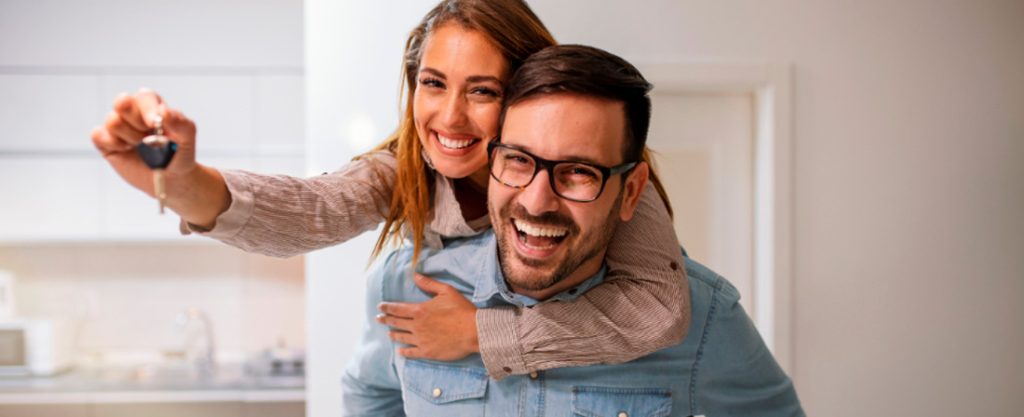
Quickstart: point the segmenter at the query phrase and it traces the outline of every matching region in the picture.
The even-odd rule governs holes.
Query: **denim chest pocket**
[[[482,415],[488,380],[487,372],[481,368],[435,364],[414,360],[410,360],[405,363],[403,374],[403,384],[406,390],[414,395],[406,395],[406,408],[409,415],[433,415],[444,410],[445,414],[471,412],[467,415]]]
[[[662,417],[670,415],[672,406],[671,390],[659,388],[630,388],[575,386],[572,389],[572,411],[574,415],[585,417]]]

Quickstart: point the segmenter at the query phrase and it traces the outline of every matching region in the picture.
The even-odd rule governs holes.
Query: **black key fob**
[[[137,145],[137,152],[148,167],[152,169],[164,169],[168,166],[176,152],[177,148],[177,144],[170,141],[166,141],[162,143],[153,143],[152,145],[144,143]]]

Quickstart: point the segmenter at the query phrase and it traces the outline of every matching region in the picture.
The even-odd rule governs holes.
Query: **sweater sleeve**
[[[288,257],[344,242],[379,225],[384,219],[392,193],[396,167],[393,155],[387,152],[377,152],[353,161],[339,170],[306,179],[282,175],[264,175],[238,170],[228,170],[222,172],[232,199],[230,207],[216,219],[215,227],[206,231],[182,221],[182,234],[195,232],[247,251],[278,257]]]
[[[688,285],[682,254],[666,208],[653,185],[647,184],[633,219],[619,225],[609,247],[606,257],[608,272],[605,281],[572,302],[550,302],[519,309],[509,307],[482,309],[477,311],[478,333],[481,355],[489,373],[497,378],[552,368],[626,362],[680,342],[686,334],[690,319],[690,305]]]

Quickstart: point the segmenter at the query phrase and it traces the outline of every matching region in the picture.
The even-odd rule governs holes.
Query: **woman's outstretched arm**
[[[183,223],[183,232],[197,232],[246,251],[279,257],[289,257],[344,242],[366,231],[374,229],[382,222],[390,200],[395,170],[394,156],[385,150],[365,155],[336,171],[310,178],[299,178],[283,175],[265,175],[242,171],[224,171],[223,175],[232,199],[230,208],[217,217],[213,229],[205,229],[197,225]]]
[[[384,219],[394,184],[395,160],[391,153],[384,151],[368,154],[335,172],[307,179],[278,175],[264,175],[241,171],[222,171],[196,162],[196,127],[193,121],[177,110],[169,107],[156,92],[144,89],[132,95],[123,94],[115,99],[112,109],[103,124],[92,131],[92,142],[110,165],[126,182],[150,196],[154,196],[153,172],[143,162],[135,149],[145,137],[154,133],[158,119],[166,136],[177,145],[177,151],[164,173],[167,206],[181,217],[183,233],[198,232],[248,251],[283,257],[295,255],[343,242],[377,226]]]

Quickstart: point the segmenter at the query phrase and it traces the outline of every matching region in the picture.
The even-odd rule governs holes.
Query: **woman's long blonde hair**
[[[388,151],[394,154],[397,162],[394,185],[383,228],[377,240],[372,256],[377,257],[390,241],[399,241],[406,236],[411,237],[414,247],[413,265],[415,265],[423,245],[424,233],[432,205],[434,191],[434,172],[426,164],[422,156],[423,148],[414,122],[413,103],[423,48],[426,38],[437,28],[446,23],[456,23],[465,28],[479,31],[489,37],[502,52],[509,65],[510,74],[516,70],[528,56],[544,48],[556,44],[555,39],[527,4],[521,0],[444,0],[429,12],[410,34],[406,43],[402,69],[403,73],[400,95],[405,95],[399,127],[390,137],[372,151]],[[667,197],[652,168],[650,177],[668,207]],[[644,161],[649,160],[648,152],[644,150]]]

